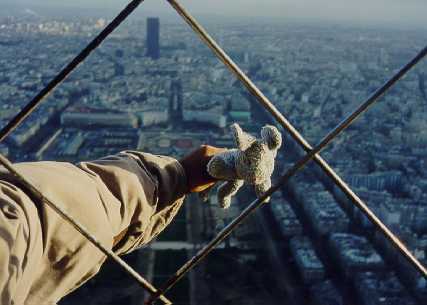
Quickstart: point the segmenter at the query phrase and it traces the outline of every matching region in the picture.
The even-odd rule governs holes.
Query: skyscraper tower
[[[145,54],[153,59],[159,59],[160,55],[159,33],[160,27],[159,18],[147,18],[147,54]]]

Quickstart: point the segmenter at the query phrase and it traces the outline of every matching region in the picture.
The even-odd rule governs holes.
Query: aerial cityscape
[[[70,162],[96,159],[125,150],[137,150],[179,158],[202,144],[231,148],[235,146],[228,126],[235,122],[256,135],[265,124],[275,124],[284,134],[284,143],[276,160],[275,181],[305,153],[185,24],[152,16],[148,18],[131,18],[115,32],[16,130],[0,146],[0,152],[15,162],[52,160]],[[273,196],[271,201],[234,232],[204,261],[167,294],[177,304],[355,305],[419,305],[427,303],[427,281],[414,269],[317,165],[311,163]],[[255,24],[225,20],[221,23],[207,21],[205,25],[209,32],[283,114],[313,146],[423,47],[426,40],[425,30],[331,24],[314,24],[268,22]],[[427,265],[427,142],[427,61],[424,60],[354,124],[334,141],[321,155],[399,238],[423,264]],[[88,16],[46,17],[28,11],[0,18],[0,122],[1,128],[30,100],[100,31],[109,23],[108,19]],[[229,210],[221,210],[213,193],[206,204],[197,196],[188,196],[184,207],[173,223],[151,244],[125,257],[126,261],[156,286],[160,286],[255,198],[252,189],[244,188],[238,194]],[[143,304],[147,294],[113,262],[108,261],[98,275],[72,294],[61,301],[61,305],[86,304]]]

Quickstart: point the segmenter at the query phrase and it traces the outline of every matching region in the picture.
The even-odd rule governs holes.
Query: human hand
[[[226,148],[219,148],[207,145],[201,145],[200,147],[189,154],[183,157],[180,162],[184,169],[186,173],[188,184],[188,192],[201,192],[213,186],[218,180],[208,174],[207,169],[207,165],[211,158],[216,154],[226,151]]]

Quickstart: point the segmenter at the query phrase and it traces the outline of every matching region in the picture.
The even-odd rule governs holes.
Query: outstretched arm
[[[62,207],[71,216],[85,227],[100,242],[107,247],[112,247],[117,254],[127,253],[149,242],[170,223],[182,205],[185,195],[191,191],[196,192],[215,182],[206,173],[206,164],[217,149],[203,146],[180,161],[173,158],[134,151],[126,151],[94,161],[82,162],[75,165],[63,162],[38,162],[16,163],[14,167],[51,200]],[[105,260],[105,255],[99,251],[85,238],[70,225],[64,222],[52,209],[28,195],[20,186],[14,177],[4,170],[0,168],[0,202],[8,207],[2,209],[7,217],[0,217],[5,232],[0,236],[0,268],[7,270],[12,256],[18,260],[27,261],[18,272],[15,281],[10,281],[10,275],[6,273],[7,280],[2,283],[21,283],[21,289],[12,289],[17,295],[9,295],[19,303],[44,304],[55,303],[65,295],[77,288],[98,272],[101,265]],[[4,243],[1,238],[10,233],[12,237]],[[0,290],[7,289],[0,284]],[[11,301],[1,299],[7,304]]]
[[[102,182],[100,186],[101,194],[108,198],[104,202],[111,202],[118,199],[122,208],[114,214],[120,213],[120,229],[114,240],[118,252],[128,252],[137,246],[147,243],[167,226],[179,210],[186,194],[192,192],[199,192],[213,185],[217,181],[207,173],[206,165],[213,155],[225,150],[211,146],[203,145],[178,161],[173,158],[135,151],[126,151],[119,154],[91,162],[82,162],[79,166],[90,173],[95,173]],[[132,237],[137,239],[132,247],[128,248]]]

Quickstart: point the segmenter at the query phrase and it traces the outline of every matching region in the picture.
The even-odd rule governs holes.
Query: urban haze
[[[421,26],[426,28],[427,2],[423,0],[361,0],[357,1],[345,0],[267,0],[263,1],[251,0],[205,0],[201,1],[185,0],[182,3],[191,11],[196,14],[233,17],[262,18],[272,18],[282,20],[291,20],[300,19],[316,21],[338,22],[349,22],[363,24],[369,23],[378,24],[391,24],[403,26]],[[50,0],[2,0],[2,2],[23,6],[47,8],[58,8],[62,9],[73,8],[100,10],[107,9],[117,9],[124,6],[127,2],[123,0],[118,1],[114,0],[76,0],[71,2]],[[172,14],[167,1],[145,0],[139,11],[154,13],[161,16]]]

